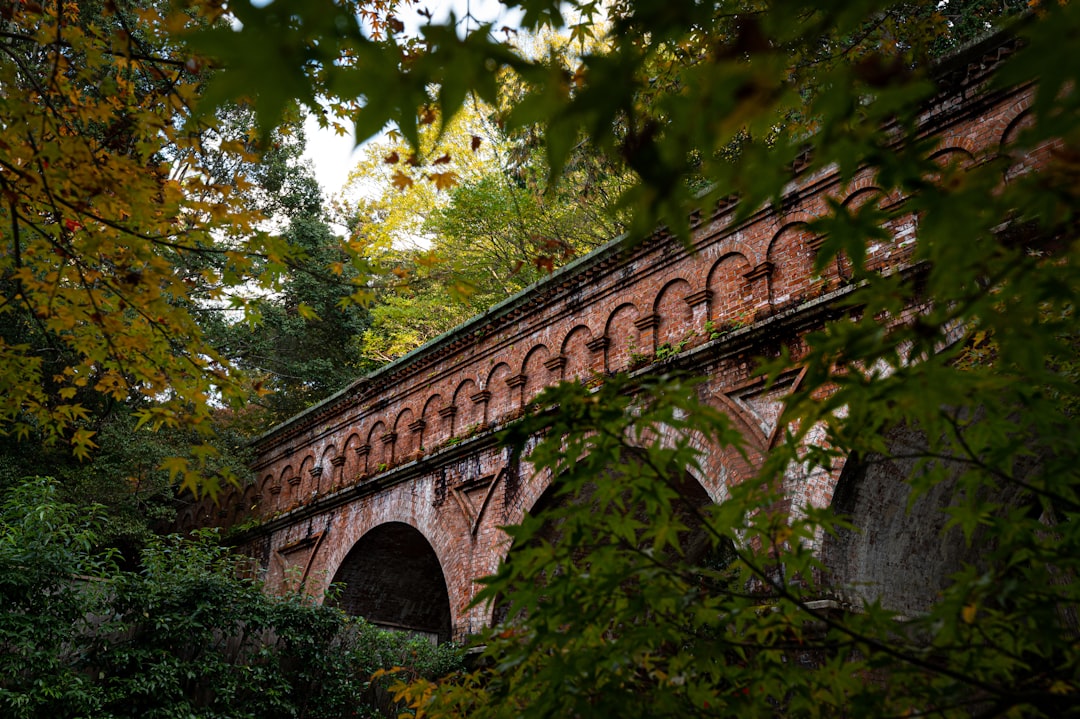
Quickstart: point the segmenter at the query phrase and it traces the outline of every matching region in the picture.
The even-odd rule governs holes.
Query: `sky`
[[[355,162],[359,159],[355,152],[355,139],[353,135],[339,136],[332,129],[322,130],[314,118],[309,116],[305,124],[307,147],[304,158],[312,160],[315,170],[315,174],[325,194],[337,194],[345,184],[347,177]],[[399,18],[405,23],[407,32],[418,33],[423,19],[416,10],[422,7],[430,11],[435,22],[445,22],[452,9],[458,18],[464,18],[469,12],[477,21],[516,26],[520,23],[496,0],[421,0],[417,4],[404,10]],[[464,20],[458,27],[465,29]],[[477,27],[474,20],[470,26]]]

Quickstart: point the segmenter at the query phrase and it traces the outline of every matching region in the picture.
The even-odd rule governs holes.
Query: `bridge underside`
[[[424,635],[442,641],[450,640],[452,628],[448,590],[437,556],[424,536],[407,524],[392,522],[375,528],[361,538],[348,554],[331,581],[337,588],[331,601],[350,615],[360,616],[381,627]]]

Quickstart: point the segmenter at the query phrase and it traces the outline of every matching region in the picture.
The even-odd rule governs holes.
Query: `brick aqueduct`
[[[835,314],[834,303],[848,293],[847,269],[839,262],[817,277],[812,262],[820,240],[808,231],[805,223],[823,212],[830,197],[849,204],[876,201],[887,207],[903,199],[881,193],[868,172],[843,187],[832,171],[797,176],[779,207],[764,207],[740,224],[733,221],[733,205],[722,207],[693,228],[693,252],[662,234],[629,250],[614,241],[257,438],[256,481],[213,504],[207,500],[185,509],[179,526],[248,527],[236,535],[244,551],[259,559],[271,588],[282,589],[303,581],[308,592],[320,597],[333,581],[345,583],[340,605],[383,626],[411,629],[444,639],[469,635],[491,621],[491,607],[469,605],[477,590],[474,579],[492,573],[510,548],[499,526],[516,521],[541,500],[550,478],[530,475],[528,465],[508,469],[508,452],[494,440],[493,431],[518,417],[529,400],[548,384],[628,369],[642,372],[673,365],[707,377],[703,396],[728,413],[758,456],[769,451],[783,394],[798,375],[796,370],[769,391],[755,374],[755,357],[773,355],[785,345],[796,362],[805,350],[803,336]],[[1033,88],[985,92],[985,79],[1011,46],[997,45],[969,56],[946,75],[946,88],[924,112],[921,134],[936,138],[941,162],[978,163],[998,155],[1023,124]],[[881,506],[903,506],[903,495],[883,485],[854,504],[882,514],[862,547],[849,548],[843,559],[849,579],[888,584],[903,604],[905,587],[920,582],[919,562],[945,561],[934,532],[913,536]],[[888,227],[892,240],[868,247],[868,261],[883,269],[903,269],[918,231],[916,217],[906,216]],[[841,479],[841,470],[809,476],[794,468],[786,479],[791,505],[829,505]],[[721,447],[706,447],[706,472],[692,478],[714,502],[751,467],[731,461]],[[1010,173],[1040,163],[1042,151],[1019,156]],[[862,473],[861,483],[887,481]]]

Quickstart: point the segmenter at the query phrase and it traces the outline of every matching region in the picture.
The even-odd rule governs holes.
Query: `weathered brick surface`
[[[517,520],[545,490],[548,478],[532,475],[529,466],[511,467],[507,452],[493,443],[490,430],[514,419],[540,388],[563,379],[585,379],[593,373],[628,369],[668,347],[682,350],[674,362],[706,376],[705,397],[729,414],[748,442],[751,465],[767,451],[775,435],[780,400],[799,376],[795,370],[768,391],[754,373],[754,357],[775,355],[786,346],[796,362],[804,351],[802,335],[829,319],[833,300],[846,294],[850,269],[840,260],[818,275],[812,268],[818,241],[805,224],[824,211],[829,198],[851,205],[874,201],[888,207],[903,199],[881,193],[868,172],[842,187],[834,173],[825,170],[793,180],[781,207],[766,207],[737,225],[730,205],[695,226],[693,251],[662,235],[627,252],[614,245],[598,251],[437,340],[361,380],[343,392],[258,439],[257,482],[226,498],[221,511],[207,503],[189,508],[182,525],[233,524],[254,515],[265,521],[247,535],[246,549],[262,562],[272,587],[303,580],[309,590],[320,595],[336,575],[352,580],[342,601],[363,612],[358,582],[369,581],[390,593],[405,591],[402,584],[361,577],[364,563],[349,554],[368,533],[393,523],[395,531],[370,542],[370,553],[394,567],[393,536],[408,550],[401,572],[442,569],[454,635],[468,634],[489,620],[489,608],[466,609],[476,590],[475,579],[493,572],[508,549],[499,525]],[[972,94],[973,75],[986,70],[976,65],[961,69],[956,91],[942,94],[925,115],[923,132],[940,137],[936,154],[942,162],[977,163],[995,155],[1023,124],[1032,89],[1020,88],[991,95]],[[699,442],[708,460],[698,482],[715,501],[753,468],[731,451]],[[918,230],[915,217],[905,217],[888,226],[891,240],[868,247],[868,262],[883,269],[903,267]],[[839,471],[809,474],[794,466],[786,479],[792,508],[830,503]],[[1009,174],[1025,171],[1043,160],[1042,150],[1019,156]],[[411,623],[400,596],[388,622]],[[440,583],[415,580],[416,592],[437,594]],[[709,339],[707,327],[726,331],[720,339]],[[426,598],[415,606],[439,604]]]

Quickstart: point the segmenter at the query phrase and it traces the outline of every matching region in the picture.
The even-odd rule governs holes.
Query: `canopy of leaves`
[[[266,230],[290,215],[318,213],[320,198],[314,179],[295,170],[304,139],[296,131],[294,108],[280,108],[276,132],[255,133],[253,110],[242,102],[206,107],[203,100],[216,75],[178,39],[191,31],[217,32],[229,24],[219,3],[56,2],[6,4],[0,13],[0,193],[0,287],[0,433],[43,446],[68,445],[78,458],[88,459],[99,442],[100,419],[114,403],[127,403],[140,426],[180,429],[194,440],[195,450],[174,455],[167,467],[188,486],[214,490],[219,482],[205,461],[221,452],[212,440],[214,412],[222,406],[242,404],[250,395],[251,383],[208,333],[208,316],[229,307],[238,321],[256,322],[262,307],[253,299],[278,291],[285,271],[299,265],[325,273],[295,234],[282,237]],[[334,261],[364,265],[345,243]]]

